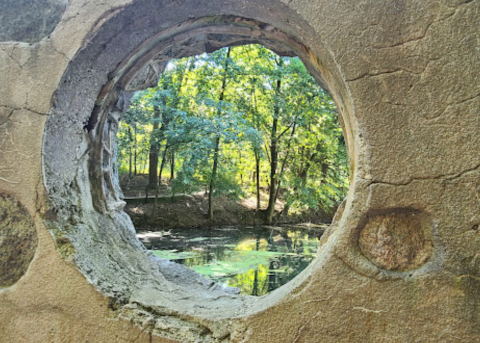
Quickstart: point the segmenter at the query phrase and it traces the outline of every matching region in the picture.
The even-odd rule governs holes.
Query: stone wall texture
[[[101,2],[84,0],[52,1],[1,1],[0,11],[0,342],[222,342],[295,343],[314,342],[480,342],[480,0],[365,0],[361,1],[303,0],[106,0]],[[333,95],[341,115],[352,168],[352,180],[349,194],[324,238],[316,260],[294,281],[262,298],[239,296],[211,284],[193,272],[149,255],[135,238],[133,226],[122,210],[109,150],[127,91],[150,86],[167,59],[217,49],[228,44],[261,43],[286,55],[297,54],[320,83]]]

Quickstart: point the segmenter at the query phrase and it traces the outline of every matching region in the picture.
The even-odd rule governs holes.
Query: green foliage
[[[246,195],[254,189],[255,155],[259,158],[262,187],[276,181],[279,186],[279,196],[284,199],[290,211],[311,208],[329,208],[342,200],[348,188],[348,160],[336,109],[333,101],[309,74],[302,62],[297,58],[280,57],[264,47],[255,44],[231,48],[229,54],[225,48],[212,53],[169,62],[156,87],[136,94],[128,111],[122,121],[118,133],[118,147],[121,170],[125,171],[133,153],[137,154],[137,161],[145,161],[152,146],[175,156],[174,170],[176,178],[170,181],[174,191],[189,193],[207,188],[212,180],[212,165],[218,143],[218,170],[214,180],[214,195],[229,193],[238,196]],[[273,181],[269,177],[271,158],[270,149],[274,138],[276,140],[278,165]],[[272,137],[272,125],[276,121],[276,133]]]

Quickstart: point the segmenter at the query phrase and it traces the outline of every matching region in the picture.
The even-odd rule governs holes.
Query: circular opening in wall
[[[71,61],[58,87],[45,128],[43,156],[44,177],[49,203],[44,220],[56,243],[59,251],[67,261],[71,261],[98,291],[111,298],[112,309],[116,309],[123,318],[128,318],[156,334],[186,342],[212,339],[232,339],[242,332],[242,321],[232,321],[268,308],[304,281],[310,272],[301,273],[294,281],[261,298],[238,295],[235,289],[224,287],[179,264],[157,257],[138,240],[130,218],[123,210],[126,203],[122,200],[117,175],[115,136],[120,120],[129,103],[128,93],[157,86],[158,77],[168,61],[216,51],[224,47],[233,47],[251,44],[261,44],[281,56],[298,56],[319,84],[332,95],[338,107],[340,120],[344,131],[347,150],[352,150],[347,108],[342,99],[349,99],[342,85],[336,83],[335,65],[311,28],[286,6],[279,2],[262,1],[256,2],[214,1],[206,3],[189,2],[165,4],[155,1],[139,0],[118,12],[105,22]],[[189,327],[189,339],[180,331],[174,327]]]
[[[117,161],[120,185],[127,205],[125,209],[133,220],[139,238],[155,255],[187,266],[219,284],[239,288],[242,294],[263,295],[285,284],[301,272],[314,258],[319,246],[319,240],[348,189],[348,165],[345,143],[333,100],[316,82],[297,57],[282,57],[259,44],[224,48],[211,53],[169,61],[164,67],[156,87],[131,93],[117,132]]]

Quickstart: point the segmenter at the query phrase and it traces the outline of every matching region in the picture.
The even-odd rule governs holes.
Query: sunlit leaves
[[[311,76],[298,58],[281,57],[264,47],[256,45],[232,47],[230,57],[226,61],[227,49],[221,49],[216,52],[169,62],[156,87],[136,94],[123,120],[118,134],[120,155],[124,165],[132,144],[143,147],[138,153],[148,153],[148,141],[176,152],[176,179],[171,181],[175,190],[189,192],[204,188],[210,181],[216,139],[220,138],[219,165],[215,193],[229,193],[239,195],[252,190],[255,154],[260,157],[261,184],[265,187],[272,181],[268,179],[272,124],[275,116],[278,123],[277,136],[279,169],[275,179],[280,182],[281,195],[292,211],[309,208],[329,208],[342,200],[348,187],[348,159],[336,108],[333,101]],[[158,123],[158,130],[153,130],[153,123]]]

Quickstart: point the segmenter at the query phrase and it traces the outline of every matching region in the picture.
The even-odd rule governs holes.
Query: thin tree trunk
[[[242,165],[242,154],[241,145],[239,150],[237,150],[239,155],[239,162],[235,164],[237,165],[235,167],[238,171],[238,165]],[[243,171],[244,170],[240,169],[240,180],[242,187],[244,183],[243,180]]]
[[[135,147],[134,152],[134,175],[137,175],[137,150]]]
[[[175,159],[175,153],[173,149],[171,151],[171,164],[170,169],[171,167],[170,174],[170,183],[172,191],[172,202],[174,202],[174,189],[173,184],[175,173],[174,175]]]
[[[259,150],[257,146],[254,147],[255,163],[255,171],[256,191],[256,195],[257,201],[256,206],[256,210],[259,211],[261,206],[260,191],[260,157]],[[255,124],[256,129],[259,129],[260,124],[259,123],[259,117],[257,109],[257,104],[256,89],[255,84],[256,80],[254,77],[253,82],[252,97],[254,105],[254,117],[253,121]]]
[[[165,145],[164,151],[163,151],[161,164],[159,174],[159,184],[161,184],[162,180],[161,180],[164,167],[166,159],[167,152],[168,148],[168,145]]]
[[[140,160],[140,172],[142,175],[146,173],[145,172],[147,159],[146,153],[143,157],[141,155]]]
[[[308,148],[305,152],[304,146],[302,148],[302,160],[304,160],[301,165],[300,169],[297,175],[301,180],[301,187],[305,187],[307,182],[308,172],[312,164],[312,161],[317,157],[317,152],[313,153],[311,156]],[[299,189],[300,189],[299,185],[295,185],[293,192],[295,198],[298,199],[299,197]],[[322,181],[325,176],[328,165],[322,163]],[[288,215],[289,207],[287,204],[281,212],[286,216]],[[306,159],[305,154],[309,155]]]
[[[327,174],[328,168],[328,164],[324,163],[322,163],[322,184],[325,179]],[[306,179],[307,175],[305,177],[305,182],[306,184]]]
[[[172,185],[174,180],[175,174],[175,152],[172,148],[171,153],[171,163],[170,178],[170,182]]]
[[[133,177],[132,176],[132,141],[132,135],[130,126],[128,126],[128,136],[130,140],[129,153],[129,178]]]
[[[295,133],[296,125],[294,122],[291,133],[290,138],[288,141],[286,151],[285,157],[282,162],[282,166],[281,166],[279,175],[282,176],[290,154],[291,143],[294,135]],[[278,199],[278,194],[280,189],[281,181],[279,180],[276,187],[277,189],[276,188],[275,200]]]
[[[137,129],[135,124],[134,129],[134,163],[134,175],[137,175]]]
[[[266,216],[265,220],[267,224],[271,223],[275,207],[275,203],[276,201],[275,197],[277,193],[276,188],[277,181],[276,179],[277,175],[276,174],[278,161],[277,160],[277,136],[276,138],[278,119],[274,118],[272,127],[271,132],[271,140],[270,153],[271,157],[270,170],[270,179],[269,196],[268,205],[266,211]]]
[[[156,189],[158,186],[158,174],[157,176],[158,168],[158,155],[159,151],[158,136],[160,113],[159,107],[155,106],[154,109],[153,124],[153,128],[152,135],[150,140],[149,163],[149,170],[148,168],[149,175],[148,184],[148,188],[152,189]]]
[[[158,179],[157,175],[158,165],[158,152],[150,151],[149,156],[149,166],[148,170],[149,178],[148,186],[150,189],[154,189],[158,187]]]
[[[214,156],[213,166],[212,170],[212,174],[209,187],[208,208],[208,219],[213,220],[213,203],[212,199],[214,186],[215,184],[218,165],[219,154],[220,140],[220,136],[217,136],[215,141]],[[219,101],[223,101],[224,97],[227,80],[228,70],[228,60],[230,56],[231,49],[228,46],[227,50],[227,54],[225,59],[224,76],[223,78],[221,92],[219,97]],[[219,108],[217,115],[220,115],[220,110]]]
[[[270,179],[269,200],[267,208],[265,211],[265,221],[267,224],[271,224],[275,208],[276,199],[277,191],[277,169],[278,161],[277,140],[278,118],[280,109],[277,100],[274,109],[274,117],[271,130],[270,161]],[[281,80],[277,80],[276,90],[278,95],[281,87]]]
[[[260,210],[261,203],[260,196],[260,157],[257,151],[255,151],[256,173],[255,171],[256,181],[256,194],[257,200],[256,209],[257,211]]]
[[[220,143],[220,137],[217,137],[215,142],[214,159],[214,160],[211,179],[209,188],[208,203],[209,204],[208,211],[208,217],[210,220],[213,219],[213,210],[212,201],[214,185],[216,177],[218,165],[218,159]]]
[[[132,149],[130,146],[129,151],[129,178],[133,177],[132,176]]]

